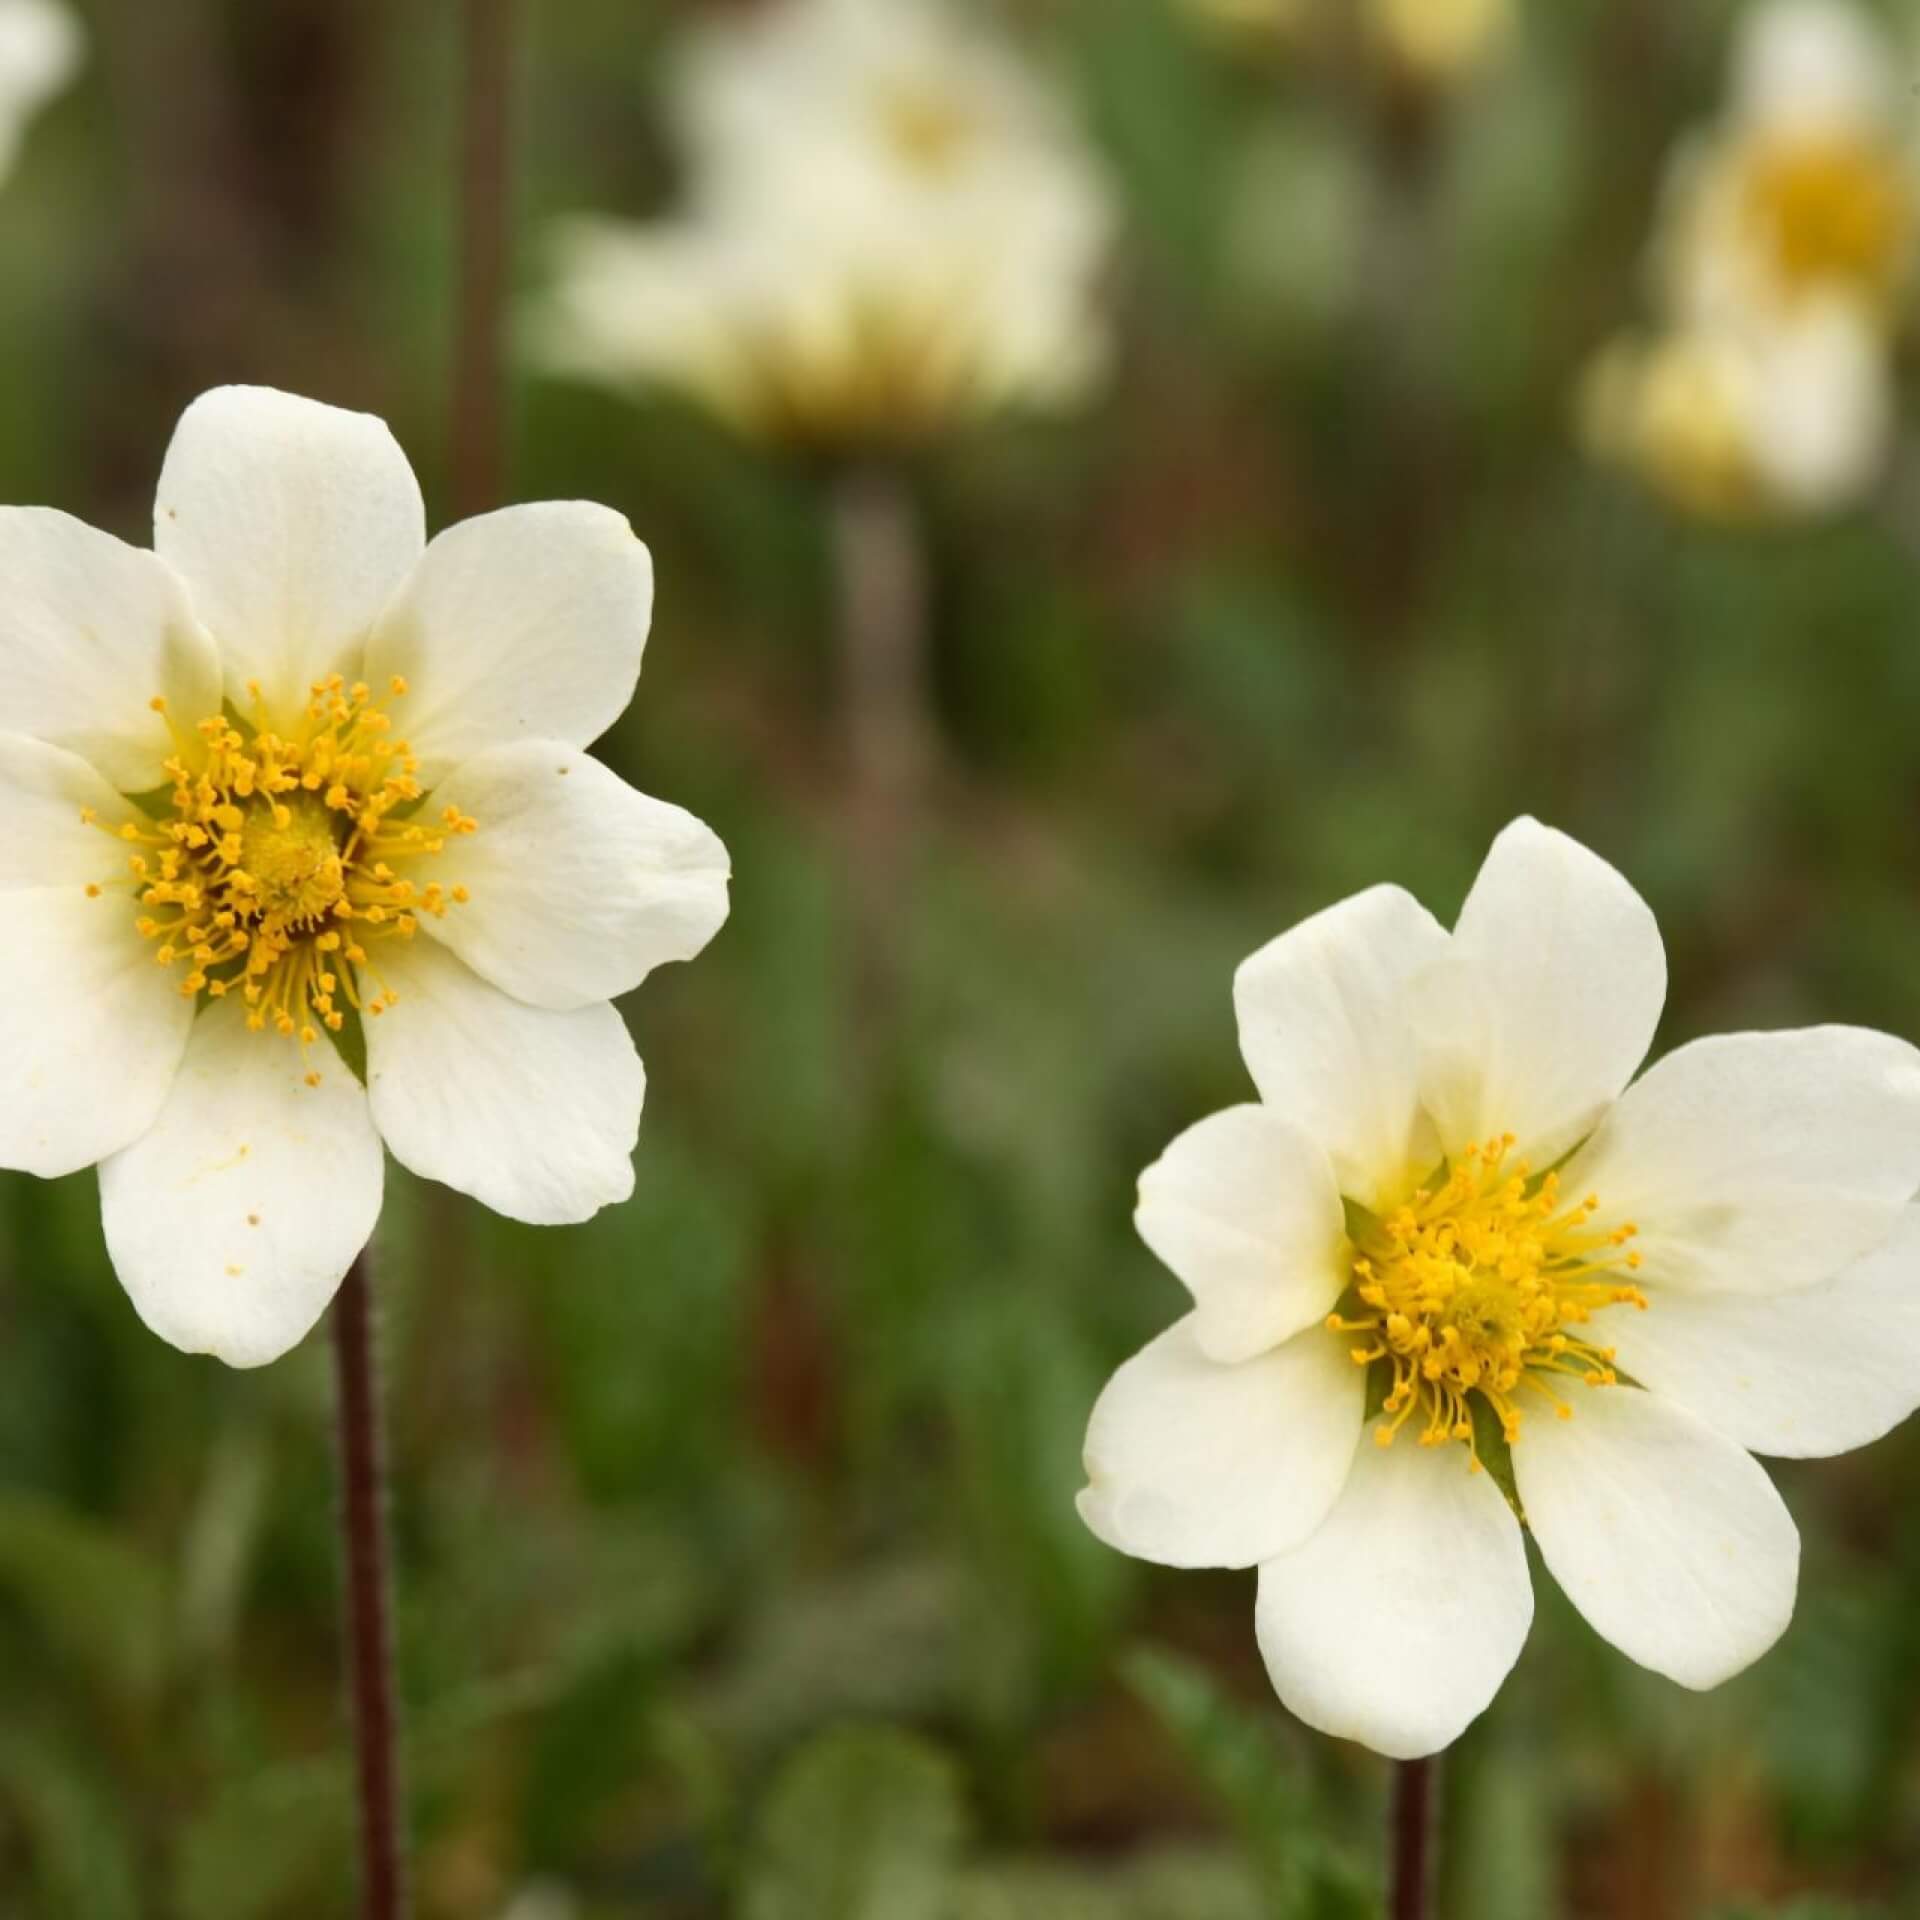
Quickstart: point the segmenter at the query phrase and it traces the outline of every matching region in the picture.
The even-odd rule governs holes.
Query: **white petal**
[[[44,509],[0,507],[0,673],[7,728],[69,748],[90,762],[124,792],[145,792],[164,783],[163,761],[177,750],[166,719],[150,703],[165,699],[175,720],[188,728],[220,709],[220,668],[212,642],[197,623],[182,583],[160,560],[64,514]]]
[[[1078,1497],[1079,1511],[1091,1531],[1121,1552],[1179,1567],[1247,1567],[1307,1537],[1341,1493],[1361,1431],[1365,1377],[1336,1337],[1315,1329],[1253,1360],[1229,1367],[1208,1359],[1198,1345],[1192,1316],[1177,1323],[1119,1369],[1094,1407],[1084,1451],[1089,1484]]]
[[[1410,1009],[1421,1050],[1424,1098],[1448,1151],[1511,1131],[1536,1168],[1554,1161],[1591,1129],[1628,1081],[1652,1039],[1665,993],[1665,957],[1652,913],[1620,874],[1577,842],[1530,819],[1520,819],[1498,836],[1463,907],[1448,956],[1410,984]]]
[[[135,813],[90,764],[73,753],[18,734],[0,733],[0,892],[31,888],[120,883],[116,912],[124,904],[128,920],[137,917],[127,885],[126,847],[109,830]],[[89,807],[100,815],[100,824],[90,825],[81,816]]]
[[[489,747],[534,736],[586,747],[610,726],[632,698],[652,615],[652,559],[621,515],[587,503],[559,502],[514,507],[457,525],[437,537],[368,645],[366,673],[376,686],[398,674],[411,684],[402,722],[429,787],[454,765]]]
[[[1448,1746],[1486,1708],[1518,1658],[1532,1621],[1533,1600],[1520,1527],[1488,1474],[1472,1471],[1463,1446],[1421,1447],[1405,1438],[1383,1450],[1368,1437],[1360,1445],[1344,1492],[1323,1526],[1301,1545],[1261,1567],[1255,1623],[1261,1650],[1280,1700],[1307,1725],[1397,1759],[1417,1758]]]
[[[1746,1452],[1690,1414],[1654,1395],[1622,1385],[1574,1391],[1572,1419],[1530,1416],[1512,1450],[1516,1480],[1530,1528],[1552,1574],[1595,1630],[1635,1661],[1692,1689],[1710,1688],[1733,1676],[1768,1650],[1789,1623],[1796,1591],[1799,1547],[1795,1526],[1764,1471]]]
[[[1326,1317],[1348,1281],[1339,1257],[1344,1231],[1344,1213],[1326,1156],[1311,1138],[1258,1105],[1248,1104],[1207,1117],[1178,1137],[1141,1177],[1135,1221],[1142,1238],[1188,1288],[1196,1300],[1195,1335],[1202,1349],[1219,1361],[1237,1361],[1265,1351]]]
[[[535,1224],[575,1223],[628,1196],[645,1086],[641,1064],[619,1013],[604,1003],[564,1013],[531,1008],[499,992],[434,942],[383,941],[373,954],[380,976],[398,996],[398,1005],[367,1023],[369,1087],[375,1121],[395,1156],[412,1171],[471,1195],[502,1214]]]
[[[1264,1103],[1321,1142],[1331,1158],[1341,1192],[1371,1207],[1411,1173],[1425,1173],[1439,1157],[1437,1141],[1419,1103],[1418,1061],[1403,1005],[1408,977],[1447,953],[1448,936],[1428,911],[1401,888],[1380,885],[1317,914],[1280,936],[1243,963],[1235,977],[1235,999],[1242,1051]]]
[[[1873,137],[1900,108],[1894,77],[1901,67],[1901,53],[1866,10],[1841,0],[1769,0],[1745,13],[1735,56],[1733,94],[1739,114],[1751,124],[1781,138],[1832,136],[1837,131]]]
[[[1818,1457],[1844,1452],[1878,1438],[1920,1406],[1920,1210],[1909,1207],[1888,1243],[1824,1284],[1767,1297],[1657,1291],[1647,1313],[1609,1312],[1594,1336],[1616,1346],[1620,1366],[1648,1389],[1683,1406],[1743,1448],[1783,1457]]]
[[[135,905],[125,894],[88,899],[81,883],[8,892],[4,902],[5,934],[0,943],[0,1165],[52,1178],[86,1167],[129,1143],[152,1123],[181,1060],[193,1014],[193,1001],[178,992],[178,977],[156,966],[151,945],[134,931]]]
[[[68,81],[82,57],[85,41],[79,21],[59,0],[0,0],[0,177],[10,170],[29,117]]]
[[[1567,1168],[1566,1187],[1599,1195],[1599,1223],[1629,1219],[1638,1224],[1644,1283],[1664,1288],[1761,1294],[1794,1290],[1829,1278],[1887,1238],[1920,1185],[1920,1053],[1903,1041],[1863,1029],[1829,1027],[1786,1032],[1719,1036],[1691,1043],[1664,1058],[1625,1094],[1592,1141]]]
[[[532,1005],[566,1010],[609,999],[636,986],[660,963],[690,959],[705,946],[727,916],[729,865],[726,849],[709,828],[682,809],[640,794],[602,764],[572,747],[538,739],[496,747],[464,763],[434,794],[434,806],[455,806],[481,823],[477,834],[451,839],[419,877],[469,889],[471,900],[421,924],[492,984]]]
[[[196,1022],[185,1063],[152,1129],[100,1168],[103,1224],[113,1264],[143,1322],[163,1339],[187,1352],[207,1352],[234,1366],[259,1366],[284,1354],[312,1328],[373,1230],[380,1208],[384,1163],[364,1092],[350,1071],[323,1046],[309,1057],[279,1034],[248,1032],[239,1000],[212,1002]],[[303,1083],[309,1070],[322,1075],[317,1088]]]
[[[259,681],[277,724],[288,726],[314,682],[336,671],[356,678],[365,635],[424,550],[424,512],[417,481],[383,421],[268,389],[230,386],[201,395],[182,415],[166,457],[155,503],[155,547],[188,581],[197,610],[219,644],[228,699],[250,712],[248,683]]]

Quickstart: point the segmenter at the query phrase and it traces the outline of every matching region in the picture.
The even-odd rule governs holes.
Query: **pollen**
[[[438,918],[469,897],[465,886],[448,889],[430,878],[430,865],[452,838],[477,832],[478,822],[451,807],[426,815],[414,755],[368,687],[337,675],[314,685],[296,728],[284,733],[267,726],[258,687],[252,689],[254,721],[220,713],[175,734],[179,752],[165,764],[171,783],[164,813],[112,823],[86,810],[81,818],[111,837],[123,856],[112,890],[130,891],[138,906],[137,931],[153,944],[155,964],[179,971],[182,995],[244,999],[247,1027],[297,1041],[304,1054],[346,1024],[349,1009],[382,1012],[397,1001],[376,968],[380,941],[413,938],[422,915]],[[317,1086],[323,1075],[310,1064],[303,1078]],[[396,677],[392,698],[407,691]]]
[[[1513,1138],[1467,1146],[1433,1187],[1422,1187],[1368,1228],[1352,1248],[1350,1288],[1326,1326],[1346,1339],[1355,1365],[1382,1368],[1388,1384],[1374,1438],[1385,1448],[1410,1426],[1425,1447],[1461,1442],[1479,1469],[1473,1401],[1478,1394],[1509,1444],[1518,1441],[1527,1412],[1543,1407],[1562,1420],[1573,1416],[1572,1388],[1616,1385],[1615,1350],[1588,1337],[1594,1316],[1623,1305],[1644,1311],[1647,1298],[1631,1278],[1641,1265],[1633,1224],[1597,1228],[1598,1195],[1565,1201],[1557,1172],[1534,1177],[1524,1161],[1510,1161]]]

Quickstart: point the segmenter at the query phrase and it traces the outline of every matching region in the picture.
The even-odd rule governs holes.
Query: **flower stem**
[[[364,1920],[399,1920],[406,1911],[404,1845],[398,1758],[399,1733],[392,1638],[386,1468],[368,1254],[363,1251],[349,1269],[331,1312],[335,1362],[347,1672],[354,1729]]]
[[[1432,1904],[1434,1802],[1438,1760],[1428,1757],[1396,1763],[1392,1795],[1390,1920],[1429,1920]]]
[[[871,1042],[886,1033],[897,995],[898,938],[934,752],[928,712],[928,630],[927,587],[917,508],[908,478],[893,461],[875,461],[849,466],[836,477],[830,500],[837,608],[839,696],[846,757],[847,834],[853,870],[859,1029]]]

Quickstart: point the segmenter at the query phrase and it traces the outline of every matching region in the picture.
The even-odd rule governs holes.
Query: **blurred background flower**
[[[82,33],[76,17],[58,0],[0,0],[0,180],[12,169],[28,122],[36,111],[69,80],[81,57]]]
[[[675,80],[689,179],[686,211],[651,226],[577,220],[556,235],[556,286],[532,327],[536,350],[552,368],[626,387],[648,381],[680,388],[746,431],[815,446],[901,444],[1001,407],[1052,409],[1082,396],[1107,363],[1106,327],[1095,293],[1112,219],[1107,188],[1063,101],[980,24],[937,0],[781,0],[764,10],[710,24],[684,47]]]
[[[1816,513],[1854,504],[1881,478],[1894,435],[1893,357],[1903,329],[1920,215],[1920,153],[1912,141],[1911,98],[1894,34],[1853,0],[1768,0],[1742,19],[1733,53],[1729,104],[1716,124],[1675,147],[1651,248],[1651,289],[1661,328],[1649,339],[1620,341],[1596,362],[1581,402],[1585,429],[1595,452],[1626,464],[1683,508],[1714,516]]]

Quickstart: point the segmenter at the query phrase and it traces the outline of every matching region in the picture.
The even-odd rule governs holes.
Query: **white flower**
[[[1845,0],[1771,0],[1747,16],[1735,53],[1731,103],[1719,126],[1684,146],[1674,162],[1654,257],[1656,282],[1666,309],[1681,325],[1768,324],[1808,300],[1844,296],[1888,322],[1911,277],[1920,204],[1906,127],[1910,106],[1897,52],[1871,17]]]
[[[1001,47],[968,29],[937,0],[785,0],[761,13],[712,28],[688,50],[679,94],[692,180],[688,211],[654,227],[578,221],[558,230],[555,283],[533,317],[533,350],[554,370],[625,386],[655,383],[681,388],[749,432],[824,443],[912,438],[999,407],[1058,407],[1080,397],[1103,369],[1108,345],[1094,293],[1113,218],[1099,170],[1050,94]]]
[[[1568,838],[1523,819],[1496,840],[1451,935],[1400,888],[1376,887],[1307,920],[1244,963],[1234,988],[1243,1050],[1262,1099],[1201,1121],[1141,1179],[1139,1230],[1193,1294],[1194,1310],[1118,1371],[1092,1414],[1081,1512],[1095,1533],[1124,1551],[1175,1566],[1259,1567],[1257,1636],[1280,1698],[1312,1726],[1405,1758],[1444,1747],[1487,1705],[1519,1653],[1533,1614],[1521,1521],[1501,1490],[1506,1470],[1546,1566],[1597,1631],[1638,1662],[1695,1689],[1722,1682],[1770,1647],[1791,1617],[1799,1555],[1794,1523],[1748,1449],[1790,1457],[1832,1454],[1876,1438],[1920,1403],[1920,1055],[1891,1037],[1842,1027],[1712,1038],[1681,1047],[1629,1087],[1665,998],[1665,959],[1651,913],[1618,873]]]
[[[1605,349],[1590,372],[1582,398],[1584,432],[1591,452],[1629,467],[1674,504],[1702,516],[1732,520],[1827,513],[1853,505],[1873,487],[1886,466],[1897,416],[1893,377],[1882,335],[1855,303],[1837,297],[1806,303],[1768,326],[1686,328],[1646,341],[1617,341]]]
[[[0,0],[0,179],[10,171],[27,124],[34,113],[69,80],[81,60],[82,36],[76,17],[56,0]]]
[[[1581,410],[1590,450],[1629,465],[1680,507],[1721,518],[1823,513],[1855,503],[1883,474],[1895,427],[1893,344],[1920,234],[1920,208],[1894,51],[1872,19],[1845,0],[1771,0],[1746,15],[1735,53],[1730,105],[1717,126],[1684,144],[1672,168],[1651,254],[1659,324],[1652,342],[1617,341],[1603,352],[1588,380]]]
[[[630,701],[650,620],[652,563],[619,514],[579,502],[518,506],[455,526],[428,545],[416,479],[381,421],[261,389],[226,388],[202,396],[181,419],[158,486],[154,552],[135,549],[52,510],[0,508],[0,888],[8,896],[0,959],[0,1164],[51,1178],[98,1162],[105,1237],[118,1274],[146,1324],[173,1344],[245,1366],[276,1358],[310,1329],[376,1222],[386,1146],[408,1167],[530,1223],[578,1221],[630,1193],[644,1074],[612,996],[702,947],[726,916],[727,855],[688,813],[637,794],[584,752]],[[366,1084],[334,1050],[360,1031]]]

